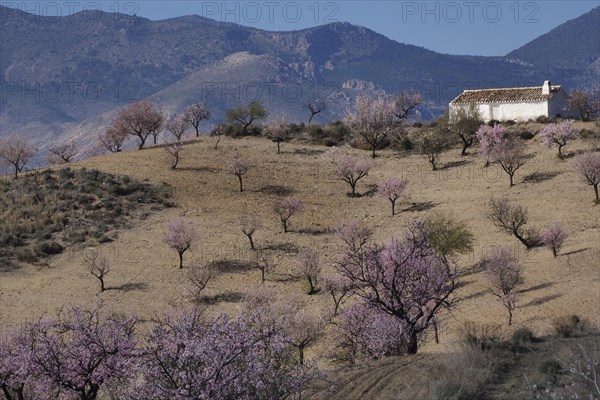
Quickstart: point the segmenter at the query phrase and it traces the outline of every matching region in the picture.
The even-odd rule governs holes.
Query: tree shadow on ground
[[[264,247],[264,250],[279,251],[286,253],[295,254],[299,253],[299,248],[297,245],[290,243],[273,243],[275,244],[270,244]]]
[[[243,293],[234,291],[234,292],[219,293],[219,294],[208,296],[202,296],[198,301],[198,303],[209,305],[214,305],[225,302],[226,303],[238,303],[243,301],[244,295]]]
[[[572,255],[587,251],[587,250],[591,250],[589,249],[591,248],[587,247],[586,248],[575,250],[565,253],[560,254],[557,256],[565,256]]]
[[[218,173],[220,170],[216,168],[212,167],[179,167],[175,170],[182,171],[186,171],[201,172]]]
[[[138,290],[142,290],[142,291],[148,288],[147,284],[143,282],[131,282],[120,285],[107,287],[106,290],[116,290],[120,291],[127,292]]]
[[[245,261],[225,259],[226,260],[220,260],[209,263],[209,269],[223,273],[245,272],[255,268],[255,263]]]
[[[369,184],[367,187],[367,192],[366,190],[363,194],[362,192],[362,197],[373,197],[376,193],[377,195],[378,187],[376,184]]]
[[[538,183],[546,181],[551,179],[561,174],[560,172],[536,172],[531,174],[524,177],[523,179],[523,183]]]
[[[441,167],[437,169],[441,170],[445,170],[453,168],[459,167],[473,163],[473,161],[469,160],[461,160],[459,161],[454,161],[446,163]]]
[[[285,283],[294,282],[298,282],[305,278],[301,276],[289,274],[280,274],[270,279],[270,280],[274,282]]]
[[[303,229],[299,229],[297,232],[299,233],[316,236],[330,234],[335,232],[335,230],[331,228],[305,228]]]
[[[464,297],[459,298],[459,301],[464,301],[480,297],[490,292],[489,290],[482,290],[468,295]]]
[[[257,191],[261,193],[279,196],[286,197],[284,196],[289,196],[295,193],[295,190],[292,189],[284,186],[276,185],[267,185]]]
[[[562,294],[551,294],[553,295],[549,295],[537,298],[533,300],[526,304],[524,304],[519,308],[524,308],[532,306],[538,306],[555,299],[562,297]]]
[[[426,211],[431,209],[438,205],[430,201],[426,201],[428,202],[414,202],[408,207],[402,210],[402,212],[415,212]]]
[[[555,285],[554,284],[553,282],[545,282],[540,284],[539,284],[526,289],[524,289],[517,292],[520,293],[526,293],[538,290],[544,289]]]
[[[295,149],[293,152],[293,154],[307,155],[320,155],[324,153],[326,151],[322,150],[319,150],[304,148],[300,149]]]

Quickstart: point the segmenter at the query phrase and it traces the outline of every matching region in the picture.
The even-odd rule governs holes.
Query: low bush
[[[486,384],[492,379],[497,368],[499,360],[492,354],[473,347],[466,347],[457,353],[453,354],[441,365],[431,371],[429,375],[428,392],[428,400],[476,400],[481,398]]]
[[[58,243],[53,241],[47,241],[49,242],[44,242],[36,244],[36,248],[40,254],[41,253],[42,253],[46,255],[53,255],[60,254],[64,249],[64,247]]]
[[[550,359],[542,362],[539,367],[539,371],[545,375],[551,383],[556,383],[559,375],[562,371],[562,365],[558,360],[554,359]]]
[[[534,133],[527,131],[522,131],[519,135],[519,137],[523,140],[530,140],[534,138]]]
[[[167,186],[156,187],[137,181],[125,176],[115,176],[95,170],[63,168],[57,171],[45,170],[23,175],[22,179],[0,182],[0,209],[6,210],[0,223],[0,244],[5,251],[0,252],[0,263],[8,264],[9,259],[16,259],[22,262],[35,262],[43,257],[58,254],[63,251],[65,245],[90,241],[105,242],[111,240],[104,235],[112,229],[128,227],[133,219],[139,219],[151,209],[161,209],[172,206],[171,189]]]
[[[586,325],[584,321],[580,319],[577,315],[565,315],[557,317],[552,320],[552,325],[556,333],[560,336],[564,338],[572,337],[579,333],[584,331]]]
[[[536,122],[544,124],[550,123],[551,122],[549,118],[547,116],[541,115],[536,118]]]
[[[492,349],[498,346],[501,342],[502,334],[502,330],[500,324],[481,324],[467,321],[459,329],[458,333],[459,339],[464,346],[479,348],[482,350]]]
[[[536,339],[533,333],[530,329],[526,328],[520,328],[516,330],[515,330],[512,335],[512,342],[517,345],[522,344],[531,343],[536,341]]]

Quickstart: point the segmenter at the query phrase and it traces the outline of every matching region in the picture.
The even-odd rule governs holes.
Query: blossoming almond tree
[[[600,200],[598,187],[600,183],[600,152],[587,152],[576,157],[573,164],[574,169],[589,185],[593,187],[595,194],[595,199],[596,203],[600,204]]]
[[[307,294],[312,295],[319,291],[319,287],[321,275],[321,266],[318,253],[310,248],[305,248],[300,251],[298,255],[298,269],[307,282],[308,287]]]
[[[192,245],[197,239],[197,229],[191,222],[182,218],[179,218],[169,221],[165,225],[165,230],[163,240],[167,245],[178,252],[179,258],[179,268],[183,269],[183,255]]]
[[[564,242],[568,236],[567,233],[560,223],[558,222],[544,229],[541,234],[541,239],[543,244],[550,249],[553,253],[554,257],[557,257],[558,253]]]
[[[157,145],[157,139],[164,121],[164,117],[161,111],[152,103],[145,101],[139,101],[129,105],[121,110],[111,124],[112,129],[124,135],[129,135],[137,137],[140,141],[139,146],[140,150],[144,148],[148,136],[152,135],[154,139],[154,144]]]
[[[539,133],[540,137],[542,137],[542,144],[548,147],[558,147],[558,157],[563,158],[562,148],[567,145],[568,142],[575,139],[579,136],[579,131],[576,129],[571,121],[564,121],[558,123],[546,125]]]
[[[254,233],[258,230],[263,226],[262,218],[258,215],[245,215],[240,220],[241,229],[243,233],[249,240],[251,249],[256,251],[256,249],[253,237]]]
[[[523,284],[522,267],[517,257],[509,248],[499,246],[492,249],[488,255],[480,261],[480,265],[485,272],[492,287],[492,293],[501,300],[509,315],[508,322],[509,327],[512,323],[512,318],[517,296],[517,288]]]
[[[199,102],[188,107],[181,118],[184,122],[191,124],[194,128],[196,133],[196,137],[199,137],[199,127],[201,122],[210,118],[211,114],[208,110],[206,104],[202,102]]]
[[[372,157],[376,158],[376,151],[385,141],[394,123],[395,115],[395,101],[384,98],[377,98],[366,95],[356,97],[354,110],[346,110],[345,123],[350,127],[351,131],[362,138],[372,148]]]
[[[480,144],[478,154],[485,159],[486,163],[485,164],[486,168],[489,164],[491,155],[495,146],[500,144],[506,140],[505,129],[502,125],[496,124],[492,127],[485,125],[481,126],[476,133],[476,136]]]
[[[128,318],[114,315],[101,316],[100,305],[90,309],[75,307],[64,308],[58,319],[42,319],[34,323],[25,325],[8,338],[7,346],[0,350],[0,386],[8,400],[47,399],[52,392],[56,398],[65,399],[96,400],[103,385],[116,380],[126,380],[131,378],[134,362],[136,339],[134,332],[137,321],[133,316]]]
[[[291,217],[298,214],[302,213],[304,206],[301,200],[294,198],[288,197],[279,202],[274,206],[273,210],[278,216],[282,224],[284,232],[285,233],[289,232],[288,222]]]
[[[190,399],[213,399],[217,400],[236,399],[267,399],[282,400],[300,392],[319,374],[312,364],[301,365],[295,356],[295,350],[286,337],[270,329],[263,329],[253,317],[231,319],[222,315],[206,322],[198,311],[171,314],[152,327],[137,367],[141,377],[134,390],[137,400]]]
[[[378,193],[383,196],[388,198],[391,203],[392,207],[392,216],[395,215],[395,209],[396,201],[403,195],[406,188],[406,182],[401,178],[393,178],[385,181],[378,185]]]
[[[527,162],[527,156],[521,145],[514,140],[506,139],[493,145],[489,154],[488,153],[489,160],[499,163],[502,168],[509,176],[509,181],[510,187],[514,186],[514,176],[518,169],[519,169]]]
[[[400,333],[404,338],[404,348],[406,353],[413,354],[417,353],[419,341],[425,332],[432,327],[434,317],[441,309],[452,306],[451,296],[457,286],[457,275],[454,267],[440,256],[422,240],[412,240],[408,233],[404,239],[391,238],[383,245],[366,245],[366,235],[357,235],[366,231],[352,224],[346,224],[348,228],[341,228],[342,240],[348,244],[347,249],[335,266],[338,272],[354,283],[355,293],[369,306],[384,314],[393,317],[402,328]]]
[[[240,193],[244,191],[243,182],[243,177],[248,173],[252,166],[249,162],[239,157],[234,157],[230,162],[228,168],[228,173],[237,177],[239,182]]]
[[[350,185],[351,189],[351,195],[356,197],[356,188],[358,181],[367,176],[370,170],[373,166],[373,161],[366,159],[358,160],[348,154],[341,157],[335,158],[333,162],[335,175],[342,180]]]

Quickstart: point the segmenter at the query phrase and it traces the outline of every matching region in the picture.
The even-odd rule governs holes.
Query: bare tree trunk
[[[530,242],[529,244],[529,241],[519,234],[518,231],[514,230],[513,229],[513,234],[522,244],[526,246],[527,249],[530,249],[532,246]]]
[[[411,332],[409,339],[407,343],[407,354],[417,354],[418,347],[418,343],[417,336],[416,332]]]

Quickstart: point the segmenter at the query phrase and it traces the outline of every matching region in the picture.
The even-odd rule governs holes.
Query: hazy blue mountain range
[[[36,139],[42,151],[49,141],[75,139],[84,144],[92,144],[94,135],[104,128],[118,109],[132,100],[150,99],[170,113],[179,111],[192,102],[206,100],[217,122],[221,121],[226,108],[255,99],[261,99],[272,115],[287,113],[290,120],[307,120],[307,114],[302,108],[303,103],[316,97],[327,98],[330,105],[317,122],[339,118],[355,96],[363,92],[392,93],[414,87],[426,95],[427,102],[421,110],[421,116],[426,119],[440,114],[449,101],[466,88],[539,85],[546,79],[569,88],[597,83],[600,70],[600,7],[553,30],[503,57],[457,56],[437,53],[423,48],[397,42],[366,28],[346,23],[336,23],[293,32],[270,32],[194,16],[155,21],[139,17],[93,11],[87,11],[64,17],[43,17],[0,6],[0,84],[2,90],[0,108],[0,134],[20,133]]]

